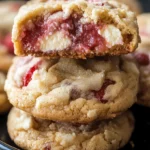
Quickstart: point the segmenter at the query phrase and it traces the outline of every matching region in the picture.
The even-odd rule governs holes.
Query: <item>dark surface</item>
[[[141,106],[136,105],[131,108],[133,109],[131,109],[135,117],[136,122],[135,127],[135,128],[134,132],[130,141],[122,150],[150,150],[150,108],[148,108]],[[15,145],[10,139],[8,135],[6,127],[6,123],[7,115],[2,115],[0,121],[0,140],[1,140],[12,146],[16,147]],[[6,148],[8,147],[0,143],[0,150],[13,150],[13,148]]]
[[[150,0],[139,0],[142,6],[144,11],[146,12],[150,12]],[[131,0],[131,1],[132,1],[133,0]]]
[[[135,130],[130,141],[122,150],[150,150],[150,108],[143,107],[141,106],[137,106],[137,105],[132,108],[132,110],[136,121]],[[7,132],[6,122],[7,118],[7,114],[5,115],[0,116],[0,140],[1,140],[10,145],[16,147],[15,145],[10,139]],[[141,3],[145,12],[150,12],[150,0],[139,0]],[[13,148],[6,145],[5,144],[0,142],[0,150],[13,150]],[[16,150],[15,148],[14,150]]]

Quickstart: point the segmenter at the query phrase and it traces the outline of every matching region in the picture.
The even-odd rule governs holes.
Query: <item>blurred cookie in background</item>
[[[23,3],[23,2],[16,1],[18,2],[12,1],[3,2],[0,2],[0,17],[1,21],[0,22],[0,61],[1,59],[0,66],[0,70],[7,72],[11,64],[14,52],[14,49],[13,44],[11,40],[11,34],[12,28],[14,21],[14,19],[20,7]]]
[[[6,78],[6,74],[2,72],[0,72],[0,113],[3,113],[9,110],[11,107],[10,103],[8,101],[7,96],[4,90],[4,85]]]
[[[139,30],[141,38],[141,42],[142,40],[141,44],[144,45],[145,45],[145,44],[150,46],[150,13],[144,13],[140,15],[139,15],[137,19],[138,19]]]
[[[6,112],[10,109],[11,106],[9,102],[6,94],[4,90],[4,85],[7,73],[8,70],[12,62],[12,60],[14,56],[14,48],[13,44],[11,40],[11,36],[12,28],[14,21],[14,19],[20,7],[23,3],[24,2],[18,1],[2,1],[4,2],[0,2],[0,114]]]
[[[146,45],[146,44],[144,45],[140,45],[140,46],[137,51],[133,55],[137,63],[138,67],[140,71],[140,87],[138,97],[138,102],[136,103],[141,104],[142,104],[142,105],[150,107],[150,45]]]
[[[138,15],[139,14],[142,12],[142,6],[141,6],[139,1],[137,0],[117,0],[115,1],[121,2],[129,6],[130,9]]]

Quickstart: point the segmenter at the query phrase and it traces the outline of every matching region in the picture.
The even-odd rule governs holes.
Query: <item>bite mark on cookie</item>
[[[92,50],[94,51],[101,52],[105,51],[113,46],[118,45],[123,45],[123,38],[121,34],[121,32],[118,28],[111,24],[105,24],[101,22],[100,22],[96,24],[93,22],[89,22],[87,18],[85,18],[80,14],[75,13],[68,17],[69,18],[64,18],[64,14],[60,11],[61,12],[56,12],[45,16],[41,16],[37,18],[34,19],[36,20],[30,20],[24,25],[23,30],[20,37],[20,40],[24,49],[29,51],[51,53],[49,52],[55,51],[72,50],[78,52],[82,52],[87,53]]]

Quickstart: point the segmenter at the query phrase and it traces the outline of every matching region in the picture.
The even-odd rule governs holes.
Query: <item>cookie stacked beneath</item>
[[[24,149],[45,150],[116,150],[124,146],[128,141],[134,128],[134,118],[130,112],[126,112],[136,101],[136,97],[138,89],[139,72],[134,62],[128,61],[122,54],[133,52],[137,47],[139,41],[138,30],[135,14],[125,6],[114,1],[102,3],[98,3],[76,0],[78,1],[66,1],[30,2],[21,8],[17,17],[16,17],[13,29],[13,40],[15,47],[15,53],[20,56],[27,56],[15,58],[12,66],[9,72],[5,86],[11,104],[18,108],[13,108],[10,113],[8,119],[8,131],[12,139],[16,144]]]

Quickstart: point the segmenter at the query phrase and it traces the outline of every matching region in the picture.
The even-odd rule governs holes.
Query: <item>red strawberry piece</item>
[[[29,69],[23,78],[23,86],[27,86],[31,80],[32,78],[33,73],[38,69],[41,63],[41,61],[38,62],[33,66]]]
[[[99,91],[94,91],[94,94],[97,99],[103,103],[107,103],[109,101],[105,99],[103,97],[105,93],[106,88],[110,85],[116,84],[114,83],[116,82],[109,79],[106,79],[104,83]]]
[[[144,66],[148,65],[150,61],[149,60],[149,56],[146,54],[142,53],[139,53],[135,54],[135,57],[137,61],[139,64]]]

